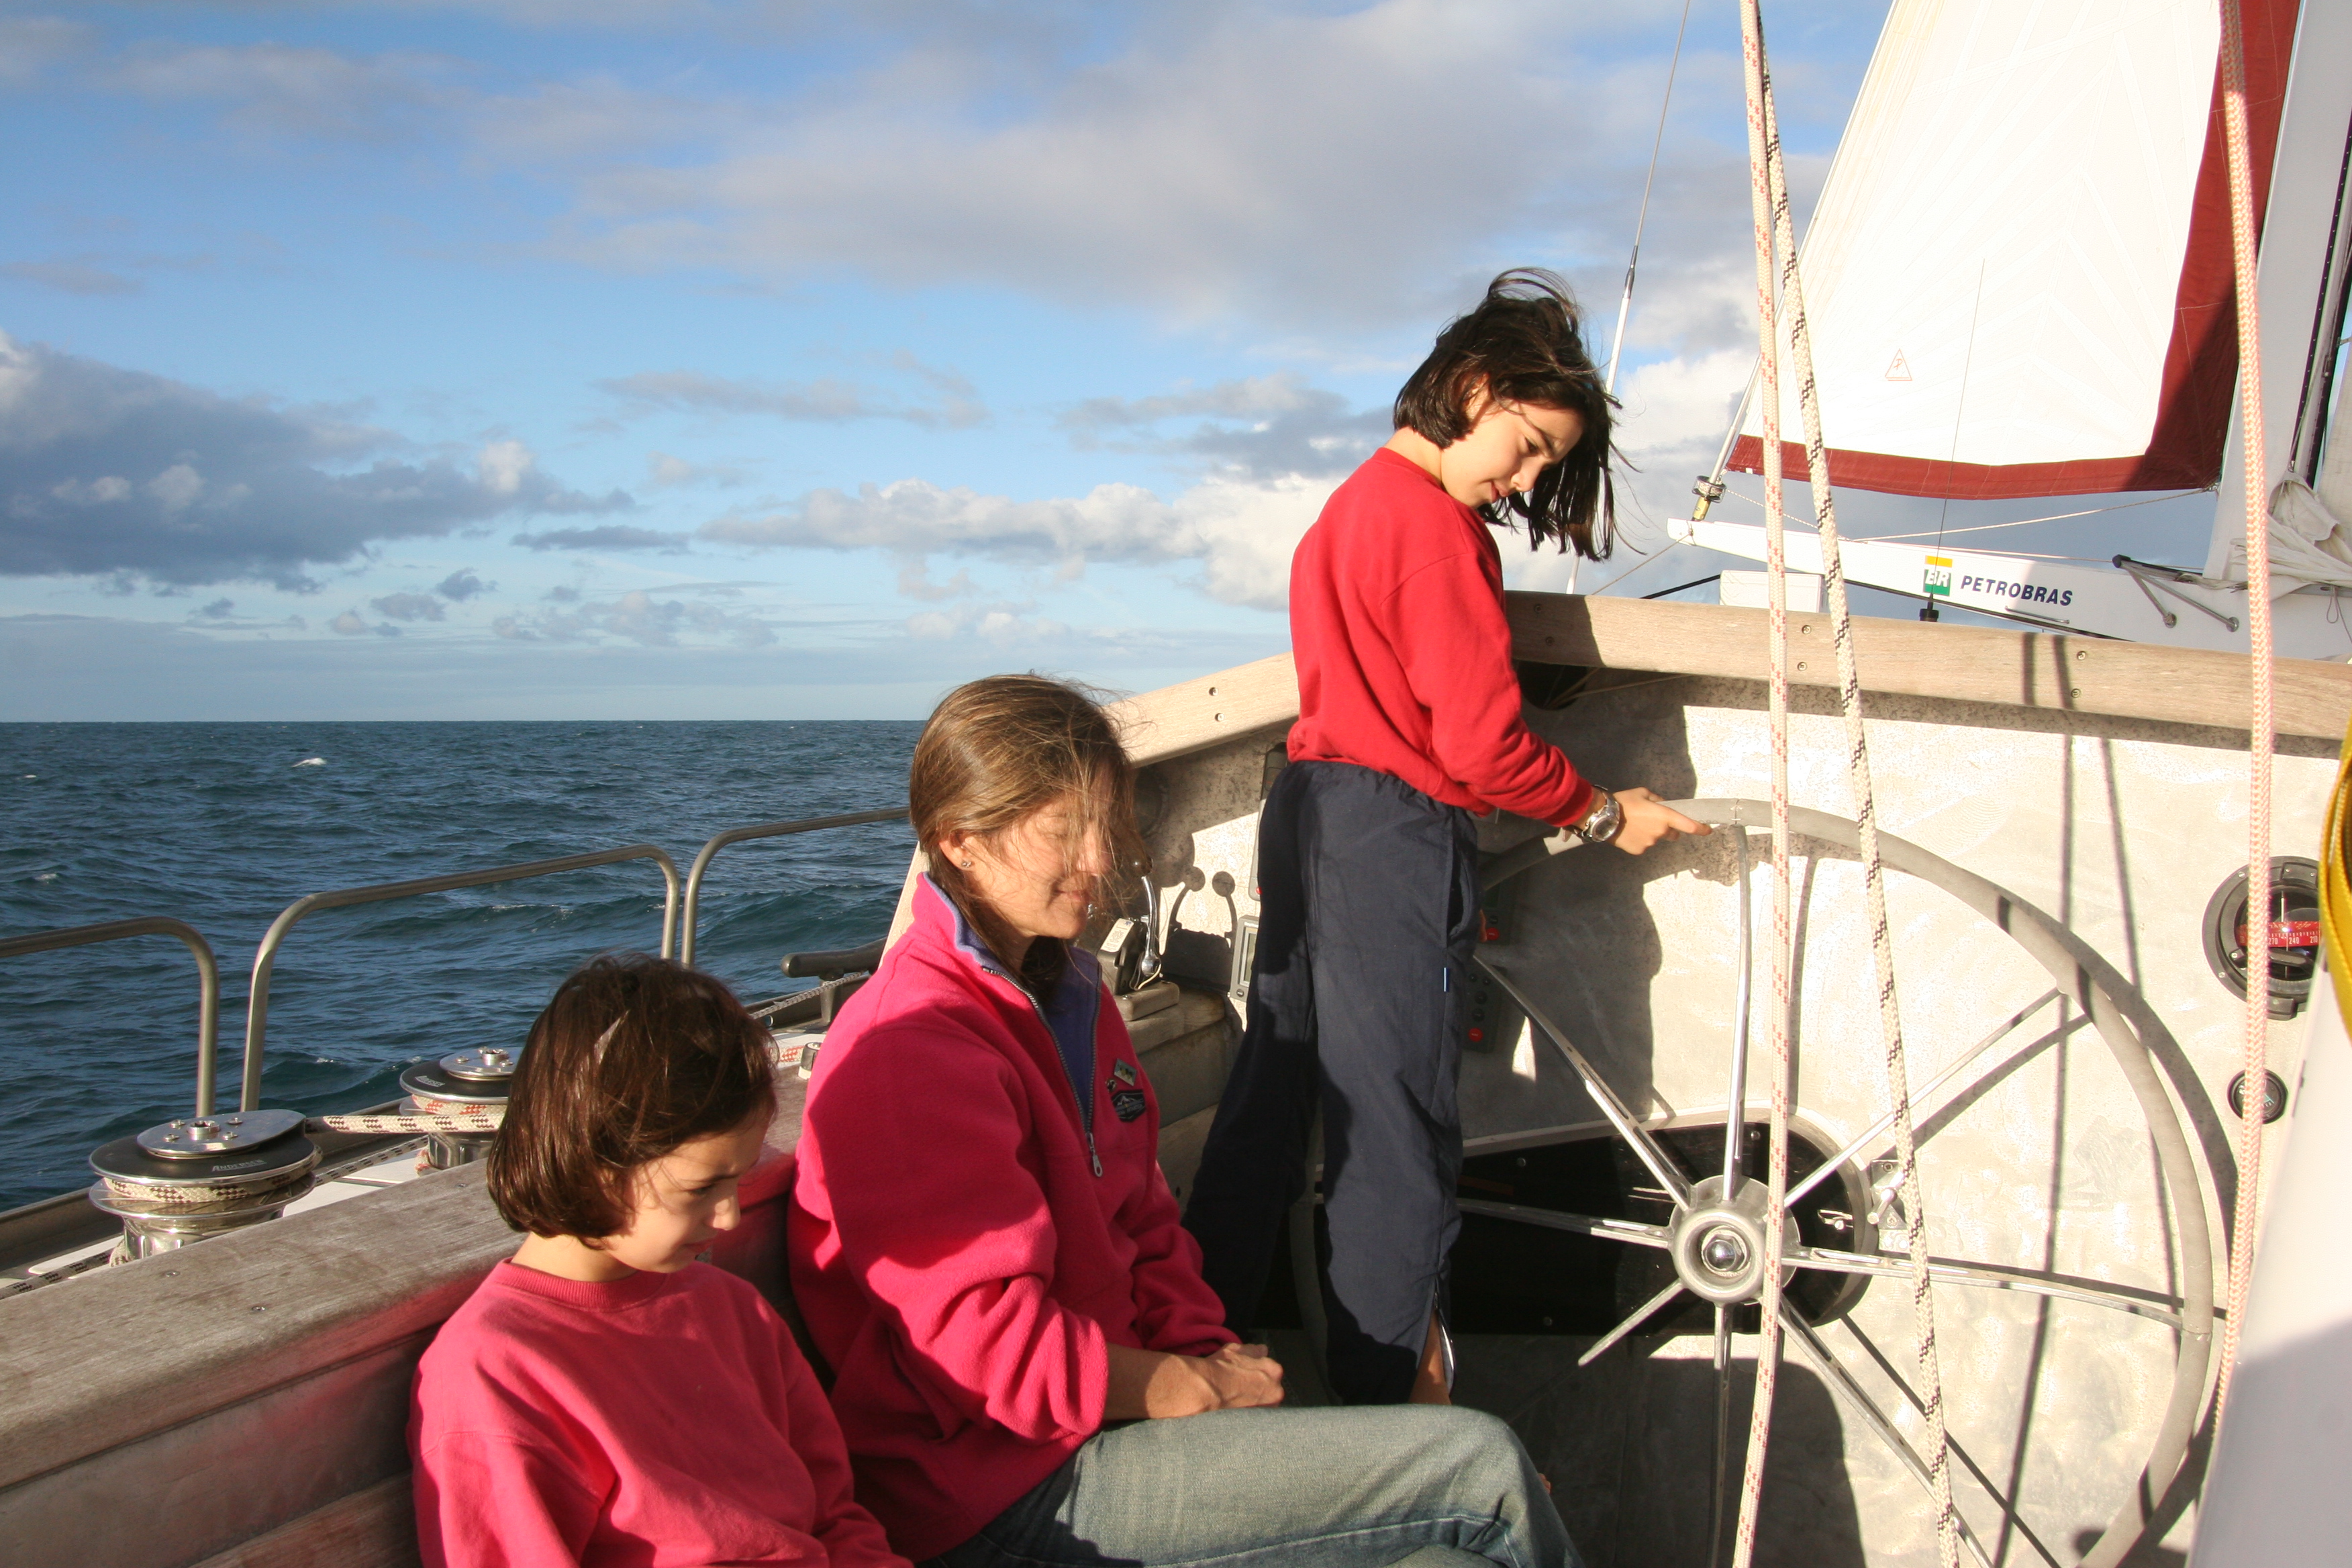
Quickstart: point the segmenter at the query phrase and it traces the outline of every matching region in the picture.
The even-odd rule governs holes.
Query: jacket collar
[[[926,872],[919,876],[914,904],[914,931],[954,960],[1003,982],[1026,1000],[1026,988],[988,947],[960,910]],[[1068,960],[1056,990],[1065,992],[1074,985],[1083,986],[1089,994],[1100,986],[1099,964],[1096,955],[1073,942],[1068,947]]]

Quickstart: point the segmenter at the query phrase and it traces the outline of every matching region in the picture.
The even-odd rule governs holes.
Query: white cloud
[[[746,477],[742,469],[729,465],[692,461],[670,453],[652,449],[646,455],[649,483],[656,488],[671,488],[704,484],[724,487],[741,483]]]
[[[1296,329],[1317,321],[1433,321],[1486,259],[1522,259],[1532,233],[1550,254],[1621,250],[1622,201],[1641,178],[1633,123],[1654,112],[1663,60],[1627,54],[1625,34],[1655,26],[1646,8],[1520,1],[1385,0],[1340,11],[1292,0],[1104,14],[1091,29],[1038,9],[991,7],[983,26],[915,30],[902,45],[878,22],[845,56],[855,63],[792,95],[684,108],[678,96],[595,83],[482,100],[473,113],[485,156],[530,163],[569,185],[572,206],[551,236],[558,249],[628,270],[718,267],[757,279],[793,280],[841,271],[905,287],[981,282],[1059,300],[1139,301],[1196,320],[1242,313]]]
[[[315,586],[304,567],[351,561],[376,541],[436,536],[507,513],[599,514],[635,506],[622,491],[597,498],[566,490],[538,468],[520,441],[492,443],[470,477],[444,458],[404,462],[381,454],[409,445],[391,432],[353,425],[336,412],[236,397],[0,336],[0,575],[121,575],[175,586],[258,579],[297,589]]]
[[[127,295],[140,292],[143,286],[139,280],[99,265],[87,258],[9,263],[0,267],[0,275],[35,283],[68,294],[93,297]]]
[[[203,493],[205,481],[195,468],[185,463],[177,463],[163,470],[148,482],[146,489],[160,501],[167,515],[184,510]]]
[[[912,401],[850,381],[825,378],[805,383],[772,383],[722,377],[688,370],[642,373],[598,383],[600,388],[640,408],[713,414],[767,416],[795,422],[840,423],[873,419],[899,420],[920,426],[961,429],[985,422],[989,415],[970,381],[956,373],[928,366],[903,352],[892,357],[892,367],[919,378],[929,389],[929,396]]]
[[[941,610],[922,612],[907,618],[908,636],[920,641],[949,641],[971,637],[1000,648],[1063,639],[1071,636],[1071,628],[1064,622],[1034,615],[1032,604],[1002,603],[961,605]]]
[[[697,536],[709,542],[756,548],[883,549],[910,559],[940,552],[1058,569],[1061,577],[1076,577],[1088,563],[1202,563],[1202,588],[1223,602],[1270,608],[1286,604],[1289,553],[1334,487],[1333,481],[1290,476],[1265,482],[1214,478],[1182,491],[1171,503],[1132,485],[1103,485],[1082,497],[1023,501],[914,479],[862,487],[855,496],[831,489],[811,492],[796,507],[761,516],[730,515],[705,524]],[[900,582],[919,598],[936,593],[919,569]]]
[[[629,525],[614,524],[515,534],[512,542],[536,551],[625,551],[654,550],[675,553],[686,552],[690,538],[687,534]]]
[[[131,488],[127,479],[120,476],[103,476],[94,480],[65,479],[50,487],[50,494],[58,500],[75,505],[100,504],[121,500],[131,495]]]
[[[1065,410],[1056,422],[1081,448],[1103,446],[1176,456],[1229,477],[1267,479],[1300,474],[1339,476],[1350,471],[1391,434],[1393,420],[1387,407],[1354,411],[1339,394],[1310,385],[1295,372],[1283,372],[1132,399],[1097,396]],[[1198,419],[1198,423],[1180,434],[1164,433],[1170,422]]]
[[[1244,317],[1292,337],[1330,323],[1428,324],[1501,264],[1548,258],[1613,281],[1637,197],[1676,7],[1585,0],[1360,0],[1344,9],[1306,0],[1088,7],[879,0],[876,2],[663,10],[665,33],[776,65],[772,90],[730,90],[720,77],[590,70],[498,86],[486,67],[414,50],[362,55],[289,44],[142,46],[101,68],[99,81],[152,100],[214,105],[229,124],[308,147],[327,137],[462,142],[476,174],[542,179],[554,186],[547,248],[629,271],[713,268],[767,286],[842,277],[903,287],[979,285],[1202,320]],[[1744,243],[1744,145],[1722,117],[1685,111],[1670,124],[1645,255],[1712,258]],[[1736,104],[1738,59],[1696,37],[1682,64],[1686,93]],[[595,24],[591,11],[549,2],[548,25]],[[1840,26],[1872,8],[1842,0],[1817,26]],[[1801,156],[1790,171],[1802,206],[1815,171]]]
[[[362,58],[324,48],[265,42],[257,44],[185,46],[163,42],[135,47],[112,64],[105,78],[115,89],[151,100],[223,104],[229,123],[242,130],[302,137],[335,136],[376,139],[390,134],[413,117],[462,101],[453,91],[453,80],[466,72],[462,62],[422,52],[396,51]]]
[[[347,637],[363,636],[372,634],[383,637],[398,637],[401,634],[401,627],[388,623],[369,624],[354,611],[345,610],[328,623],[329,629],[338,635]]]
[[[518,439],[507,438],[487,444],[478,455],[476,462],[478,478],[485,489],[497,495],[510,496],[518,493],[536,468],[536,458],[526,444]]]
[[[609,638],[633,642],[646,647],[722,645],[749,649],[772,646],[778,640],[768,619],[753,613],[731,613],[705,600],[659,599],[646,590],[632,590],[609,600],[583,603],[576,593],[562,602],[577,603],[576,609],[549,609],[497,617],[490,626],[495,636],[505,640],[600,643]],[[710,593],[723,593],[726,585],[710,585]]]
[[[60,17],[0,17],[0,85],[19,86],[30,82],[47,68],[83,50],[90,41],[89,28]]]
[[[444,620],[445,613],[441,602],[431,594],[403,592],[372,599],[371,604],[377,613],[393,620],[406,622]]]

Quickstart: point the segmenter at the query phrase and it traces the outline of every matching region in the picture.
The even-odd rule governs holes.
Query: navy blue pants
[[[1459,1009],[1475,935],[1479,888],[1473,819],[1390,775],[1349,763],[1305,761],[1286,768],[1265,801],[1259,829],[1261,917],[1244,1040],[1213,1124],[1184,1221],[1204,1248],[1204,1273],[1237,1332],[1251,1327],[1290,1207],[1304,1190],[1308,1140],[1318,1102],[1324,1117],[1324,1194],[1331,1254],[1325,1291],[1331,1384],[1349,1403],[1394,1403],[1407,1397],[1422,1358],[1432,1312],[1444,1310],[1446,1261],[1460,1226],[1454,1191],[1463,1156],[1458,1111]]]

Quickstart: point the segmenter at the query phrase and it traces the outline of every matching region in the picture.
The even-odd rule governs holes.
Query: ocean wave
[[[711,833],[743,824],[843,812],[902,800],[917,722],[540,724],[463,721],[443,724],[0,726],[23,781],[59,785],[12,797],[9,844],[0,847],[0,928],[26,931],[155,913],[189,920],[221,956],[221,1086],[233,1095],[251,945],[296,896],[652,841],[684,866]],[[475,1043],[519,1044],[561,979],[596,951],[658,944],[663,883],[652,865],[629,861],[530,882],[322,912],[299,928],[277,962],[265,1068],[264,1103],[329,1113],[396,1098],[400,1068]],[[194,966],[177,942],[152,938],[50,954],[0,967],[0,1209],[86,1184],[88,1152],[100,1142],[187,1111],[194,1085],[197,1002]],[[704,907],[699,963],[751,997],[782,989],[774,966],[782,952],[854,945],[887,930],[908,860],[903,824],[740,847],[722,859]],[[328,763],[322,753],[286,758],[291,727],[335,745],[335,778],[289,791],[267,786],[267,770]],[[133,1037],[99,997],[138,997],[144,1027]]]

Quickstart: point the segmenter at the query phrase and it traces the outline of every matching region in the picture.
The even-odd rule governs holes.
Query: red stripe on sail
[[[1950,462],[1943,459],[1909,458],[1832,447],[1828,452],[1832,482],[1842,488],[1935,498],[1981,500],[2108,493],[2137,489],[2197,488],[2213,481],[2131,481],[2149,462],[2145,456],[1997,466]],[[1756,436],[1739,437],[1727,467],[1748,474],[1761,472],[1761,442]],[[1808,455],[1802,443],[1782,442],[1783,470],[1801,483],[1807,469]]]
[[[2233,256],[2221,93],[2218,59],[2207,139],[2192,200],[2191,219],[2149,447],[2140,454],[2034,464],[1975,465],[1832,447],[1828,454],[1832,483],[1862,489],[1934,498],[1984,500],[2210,487],[2220,479],[2234,395],[2238,354]],[[2258,214],[2266,208],[2298,11],[2298,0],[2245,0],[2242,8],[2254,203]],[[1762,451],[1759,438],[1744,434],[1735,442],[1728,468],[1760,474]],[[1802,443],[1783,441],[1783,463],[1790,474],[1801,477],[1808,462]]]

